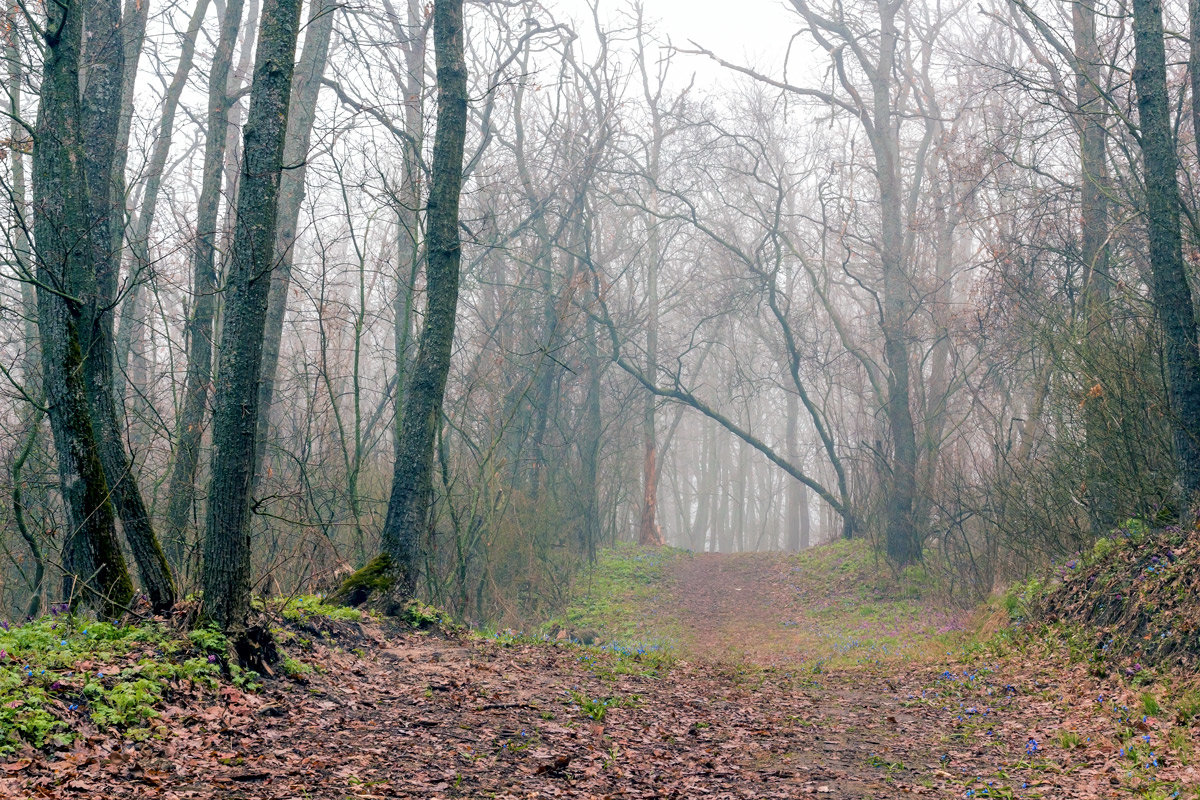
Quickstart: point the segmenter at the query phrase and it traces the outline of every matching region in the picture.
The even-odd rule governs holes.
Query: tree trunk
[[[6,90],[10,120],[8,157],[10,166],[11,218],[8,228],[11,232],[12,264],[21,283],[21,309],[24,320],[24,353],[20,364],[25,394],[38,399],[42,393],[39,362],[40,350],[36,325],[37,301],[31,280],[32,260],[27,226],[30,222],[28,214],[24,145],[27,135],[21,123],[23,67],[15,27],[11,24],[4,36],[3,58],[8,65]],[[30,599],[26,609],[27,616],[34,618],[40,613],[46,568],[46,563],[41,540],[26,524],[24,512],[22,468],[37,443],[43,412],[31,404],[22,414],[22,436],[24,443],[11,467],[12,487],[11,497],[14,523],[29,547],[34,563],[34,573],[30,582]],[[6,10],[8,20],[15,20],[21,13],[17,0],[9,0]]]
[[[226,630],[241,630],[249,613],[251,586],[250,496],[257,429],[258,384],[261,373],[263,336],[273,267],[278,203],[301,5],[300,0],[267,0],[264,6],[244,138],[242,174],[240,178],[230,268],[224,289],[226,293],[213,424],[213,455],[203,564],[203,614]]]
[[[716,490],[715,478],[717,469],[716,456],[716,434],[711,426],[706,425],[703,430],[699,447],[700,458],[696,478],[696,489],[695,500],[697,508],[691,532],[691,548],[697,552],[705,552],[715,504],[714,497]]]
[[[903,200],[901,188],[898,123],[892,109],[892,80],[898,37],[895,21],[898,5],[891,0],[882,0],[879,4],[881,25],[879,61],[873,76],[875,135],[872,140],[878,181],[881,222],[880,252],[883,276],[883,312],[882,327],[885,361],[888,369],[886,411],[892,446],[885,503],[885,537],[887,554],[898,566],[913,563],[921,556],[921,538],[914,519],[918,452],[911,406],[908,320],[910,313],[909,293],[911,289],[904,258]]]
[[[219,38],[210,73],[205,151],[200,194],[197,204],[196,236],[193,254],[192,309],[186,329],[188,356],[182,406],[176,424],[173,466],[169,483],[165,538],[172,563],[184,572],[188,524],[195,500],[195,482],[212,374],[212,355],[217,283],[215,268],[215,254],[222,171],[227,138],[229,77],[243,9],[243,0],[228,0],[221,20]]]
[[[164,98],[158,133],[145,169],[145,179],[141,208],[133,225],[134,231],[129,238],[132,261],[130,268],[130,287],[122,304],[115,346],[117,365],[114,375],[114,395],[120,404],[125,395],[126,375],[145,374],[144,354],[136,344],[144,339],[144,324],[141,288],[150,267],[149,240],[157,207],[157,201],[173,135],[176,112],[194,62],[195,46],[210,0],[198,0],[181,43],[179,60]],[[134,381],[134,391],[143,391],[146,387]]]
[[[809,548],[810,529],[807,489],[802,483],[786,476],[787,483],[786,496],[784,545],[788,551],[797,552]],[[797,397],[789,392],[787,396],[786,409],[786,444],[789,459],[795,463],[801,463],[797,437],[799,406]]]
[[[1099,50],[1096,38],[1096,12],[1094,0],[1080,0],[1072,5],[1073,32],[1077,65],[1076,86],[1080,143],[1081,238],[1080,249],[1084,278],[1084,308],[1089,374],[1095,375],[1087,389],[1102,385],[1097,368],[1104,353],[1108,351],[1109,330],[1108,305],[1111,284],[1108,261],[1108,198],[1109,186],[1106,147],[1106,100],[1101,94],[1098,82],[1102,79]],[[1107,478],[1112,469],[1105,451],[1110,439],[1102,410],[1102,398],[1090,396],[1083,406],[1087,447],[1086,496],[1093,534],[1100,535],[1116,524],[1115,488]]]
[[[33,171],[37,273],[38,320],[42,349],[43,385],[57,452],[61,489],[68,523],[63,549],[68,599],[73,603],[81,597],[105,617],[117,617],[133,598],[133,588],[116,536],[114,514],[89,408],[79,328],[91,324],[97,293],[89,232],[89,212],[80,105],[80,77],[84,8],[80,2],[48,5],[40,104],[35,132]]]
[[[603,420],[601,410],[601,376],[603,367],[599,350],[598,333],[594,319],[589,315],[585,322],[586,365],[588,377],[584,428],[580,446],[581,454],[582,481],[584,496],[584,517],[581,532],[581,549],[590,564],[595,561],[597,543],[600,539],[599,482],[599,458],[603,434]]]
[[[1161,0],[1133,0],[1135,59],[1133,74],[1137,95],[1143,161],[1150,264],[1152,275],[1152,294],[1164,332],[1173,432],[1181,497],[1180,514],[1188,514],[1200,493],[1200,355],[1192,297],[1183,260],[1175,143],[1172,133],[1166,77],[1164,37]]]
[[[41,390],[34,385],[38,371],[37,364],[36,297],[34,292],[33,271],[33,256],[29,235],[29,227],[32,223],[28,203],[26,177],[26,155],[29,151],[30,140],[22,121],[22,89],[24,73],[15,25],[10,25],[4,35],[3,59],[7,64],[6,92],[9,112],[9,149],[12,210],[12,219],[10,224],[13,261],[17,276],[21,281],[21,292],[25,323],[25,338],[26,356],[24,366],[27,393],[35,398]],[[6,11],[9,19],[16,19],[21,13],[19,0],[8,0]]]
[[[294,76],[284,156],[285,171],[281,180],[279,199],[278,226],[275,245],[278,263],[272,277],[263,347],[263,366],[259,389],[259,411],[254,468],[255,487],[262,469],[268,433],[294,255],[293,248],[298,235],[299,216],[305,193],[305,177],[318,96],[326,65],[336,7],[332,0],[312,0],[304,43]]]
[[[173,578],[152,526],[122,435],[123,426],[113,394],[114,334],[113,310],[116,304],[124,221],[124,149],[119,137],[121,131],[122,93],[125,80],[125,46],[119,0],[94,0],[86,5],[86,82],[80,107],[85,146],[89,212],[88,227],[96,292],[92,302],[85,302],[79,330],[84,359],[84,378],[92,422],[109,488],[144,586],[154,608],[161,611],[173,606],[176,598]],[[122,171],[121,179],[115,179],[117,169]]]
[[[407,27],[397,31],[402,41],[405,69],[405,130],[408,135],[405,141],[401,193],[397,206],[397,256],[396,293],[394,299],[394,346],[396,365],[396,385],[394,394],[393,439],[394,460],[400,460],[403,435],[403,415],[410,364],[414,356],[412,352],[414,300],[421,259],[422,236],[420,211],[422,203],[422,151],[424,139],[424,102],[426,45],[428,26],[422,22],[422,6],[419,0],[409,0],[407,6]]]
[[[421,546],[432,490],[433,444],[440,417],[453,344],[459,286],[461,247],[458,231],[458,218],[467,112],[466,75],[462,22],[462,0],[434,0],[434,41],[437,69],[438,107],[431,182],[427,211],[428,226],[426,267],[427,305],[418,351],[405,402],[401,438],[401,454],[396,463],[382,539],[384,552],[391,558],[396,596],[406,598],[414,596],[420,566]]]
[[[657,520],[658,460],[656,429],[656,396],[646,391],[643,401],[642,428],[643,454],[643,495],[638,541],[643,546],[661,546],[665,543]],[[647,323],[646,376],[653,383],[657,383],[658,361],[658,319],[659,315],[658,274],[661,247],[657,209],[657,193],[651,188],[650,213],[647,217],[648,230],[647,273]],[[650,170],[653,177],[658,173],[658,140],[662,133],[655,131],[656,140],[651,145]]]

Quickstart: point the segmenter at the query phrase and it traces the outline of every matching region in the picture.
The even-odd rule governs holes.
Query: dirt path
[[[160,722],[173,733],[165,740],[90,739],[53,758],[27,758],[0,771],[0,798],[227,798],[234,800],[433,798],[795,798],[811,794],[844,800],[915,795],[940,798],[1102,798],[1129,796],[1132,788],[1183,787],[1200,785],[1197,769],[1174,764],[1138,774],[1113,742],[1138,696],[1120,684],[1090,678],[1084,666],[1048,655],[1020,662],[935,662],[898,656],[826,666],[808,656],[836,639],[822,638],[830,619],[847,620],[836,580],[814,573],[824,593],[816,599],[791,562],[770,556],[695,556],[673,565],[662,601],[681,632],[685,659],[660,675],[648,656],[626,647],[597,648],[474,636],[389,635],[370,624],[331,640],[317,635],[303,657],[314,669],[299,681],[275,680],[259,695],[224,689],[210,707],[167,707]],[[1169,722],[1142,717],[1139,728],[1161,755]],[[1079,744],[1054,744],[1063,729],[1077,733]],[[883,627],[908,624],[883,614]]]
[[[805,658],[804,645],[806,636],[795,620],[794,597],[786,583],[788,565],[776,554],[751,554],[701,554],[676,562],[670,574],[670,607],[682,631],[681,646],[694,657],[716,662],[744,660],[759,665],[774,665]]]

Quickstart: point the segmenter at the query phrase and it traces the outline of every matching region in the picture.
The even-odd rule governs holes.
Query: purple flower
[[[216,663],[217,659],[216,655],[211,654],[209,655],[208,656],[208,662],[211,663]]]

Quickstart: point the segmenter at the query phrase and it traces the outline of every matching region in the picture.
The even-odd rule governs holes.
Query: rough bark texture
[[[141,289],[150,267],[149,241],[157,208],[158,197],[173,136],[176,112],[193,66],[196,43],[210,0],[198,0],[182,40],[179,60],[164,98],[158,133],[144,172],[144,188],[141,207],[129,238],[132,261],[130,266],[131,284],[122,305],[115,345],[117,364],[114,374],[114,395],[119,403],[125,396],[126,376],[145,375],[144,353],[138,345],[144,338],[144,321],[141,300]],[[134,391],[142,391],[146,387],[133,380]]]
[[[10,174],[12,201],[12,219],[9,226],[14,263],[18,277],[22,279],[21,288],[22,303],[25,314],[25,343],[26,351],[24,367],[27,393],[35,397],[41,392],[37,385],[38,361],[36,319],[36,300],[33,283],[27,279],[32,277],[33,261],[28,226],[32,224],[29,214],[27,191],[26,160],[31,142],[22,121],[22,83],[24,79],[24,69],[17,40],[17,27],[10,24],[3,34],[3,58],[7,66],[6,92],[9,112]],[[16,19],[20,13],[19,0],[8,0],[6,11],[9,19]]]
[[[81,598],[105,616],[116,617],[132,598],[133,589],[116,536],[114,515],[89,408],[79,328],[91,324],[96,291],[91,242],[88,236],[89,207],[82,141],[79,75],[82,63],[83,7],[79,2],[48,6],[40,104],[35,135],[33,176],[39,330],[41,335],[43,382],[56,449],[68,530],[64,532],[65,586],[72,602]]]
[[[658,447],[656,431],[656,396],[647,392],[643,400],[642,427],[643,453],[643,487],[642,510],[639,526],[639,544],[646,546],[661,546],[665,544],[657,518],[658,470]],[[647,260],[647,324],[646,375],[650,381],[656,382],[658,370],[658,319],[659,315],[658,272],[661,248],[657,211],[658,202],[657,193],[651,188]],[[657,179],[659,145],[662,136],[656,113],[655,138],[651,145],[649,173]]]
[[[164,537],[173,563],[183,572],[186,549],[188,525],[195,500],[195,483],[211,379],[214,318],[216,313],[216,290],[215,253],[222,170],[227,139],[228,99],[229,76],[243,10],[243,0],[230,0],[226,5],[210,76],[205,151],[200,195],[198,200],[196,238],[193,254],[192,311],[186,330],[188,360],[182,407],[177,421],[173,465],[169,485]]]
[[[382,538],[384,552],[391,556],[396,576],[396,594],[407,599],[415,594],[421,559],[421,544],[432,492],[433,450],[451,358],[458,298],[461,249],[458,230],[458,217],[467,111],[466,73],[462,21],[462,0],[434,0],[434,42],[437,69],[438,107],[430,191],[427,209],[427,305],[416,361],[405,401],[401,441]]]
[[[595,321],[589,316],[585,322],[586,365],[588,378],[583,434],[580,441],[580,451],[584,499],[583,524],[580,529],[581,539],[581,550],[586,556],[589,563],[594,562],[601,535],[600,505],[599,460],[603,431],[603,422],[601,414],[601,375],[603,370]]]
[[[1175,143],[1172,133],[1166,77],[1162,8],[1160,0],[1133,0],[1135,57],[1133,76],[1137,94],[1143,162],[1150,265],[1152,273],[1152,295],[1164,332],[1174,440],[1183,511],[1192,508],[1200,491],[1200,355],[1192,297],[1183,260]]]
[[[424,107],[426,47],[428,27],[422,20],[421,3],[417,0],[409,0],[407,10],[407,27],[398,29],[405,57],[405,130],[408,135],[404,149],[402,193],[397,202],[397,288],[394,300],[394,343],[396,359],[396,380],[393,427],[394,457],[398,460],[401,454],[403,411],[412,352],[414,299],[423,239],[420,215],[423,187],[421,156],[424,139]]]
[[[121,140],[126,51],[119,0],[93,0],[86,5],[86,83],[82,94],[81,113],[88,195],[88,231],[91,246],[90,261],[95,274],[95,294],[83,299],[79,331],[84,357],[83,368],[88,402],[102,463],[113,500],[145,590],[156,610],[170,608],[176,600],[174,581],[154,531],[122,436],[123,426],[115,401],[112,384],[114,357],[114,308],[116,303],[121,250],[116,245],[123,240],[124,214],[124,145]],[[119,169],[122,177],[114,180]]]
[[[225,304],[214,411],[212,475],[204,547],[203,587],[203,614],[228,631],[241,631],[249,612],[251,584],[250,497],[257,426],[258,382],[261,370],[262,340],[273,267],[278,200],[301,4],[300,0],[268,0],[264,5],[247,121],[244,129],[243,164],[239,187],[231,262],[225,288]]]
[[[810,524],[807,491],[807,487],[795,480],[788,480],[787,485],[785,507],[785,549],[796,552],[810,547]],[[787,416],[785,434],[786,445],[789,459],[796,463],[801,462],[798,440],[798,424],[799,404],[795,394],[789,393],[786,400],[786,412]]]
[[[257,480],[263,465],[280,350],[293,262],[293,249],[298,233],[299,216],[305,193],[306,160],[309,152],[318,96],[325,69],[336,7],[332,0],[314,0],[311,5],[302,52],[294,76],[283,162],[288,168],[281,179],[276,240],[277,265],[273,273],[269,297],[264,343],[262,374],[259,387],[259,415],[254,472]]]
[[[111,247],[119,265],[127,235],[128,220],[126,170],[128,158],[128,148],[134,111],[134,92],[141,54],[145,40],[150,3],[146,0],[125,0],[120,32],[123,61],[121,79],[119,119],[116,137],[116,149],[111,170],[113,217],[110,227]],[[118,420],[127,420],[126,397],[128,367],[133,365],[137,371],[134,424],[130,426],[129,437],[131,448],[144,447],[149,438],[144,424],[136,424],[153,412],[145,401],[146,381],[144,342],[144,326],[140,325],[142,313],[136,298],[129,303],[129,294],[140,295],[140,287],[136,282],[142,274],[135,262],[130,264],[130,288],[121,304],[122,311],[137,309],[139,325],[137,329],[138,337],[127,335],[122,340],[122,333],[132,334],[131,320],[122,315],[117,323],[112,356],[111,394]]]
[[[1191,93],[1191,112],[1194,138],[1200,143],[1200,0],[1189,0],[1188,6],[1189,28],[1189,61],[1188,68]]]

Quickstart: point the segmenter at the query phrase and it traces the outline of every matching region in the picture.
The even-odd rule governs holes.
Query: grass
[[[567,693],[568,699],[568,704],[578,707],[584,715],[597,722],[603,722],[609,709],[616,707],[636,707],[639,702],[638,696],[593,698],[577,690],[572,690]]]
[[[1083,737],[1078,733],[1074,731],[1064,729],[1059,731],[1055,737],[1055,741],[1058,746],[1065,750],[1072,750],[1083,747],[1085,742]]]
[[[671,563],[690,556],[686,551],[673,548],[650,548],[624,543],[604,550],[599,555],[596,564],[579,577],[571,601],[563,615],[549,621],[543,629],[564,628],[570,630],[593,629],[599,632],[601,642],[618,653],[664,653],[673,649],[678,637],[678,623],[662,610],[667,604],[660,601],[660,593],[667,589],[666,576]]]
[[[841,540],[802,552],[789,559],[789,584],[800,612],[794,622],[784,624],[789,646],[828,668],[886,662],[943,653],[960,648],[969,638],[963,613],[942,604],[934,579],[918,568],[910,568],[897,576],[891,572],[865,540]]]
[[[66,747],[80,735],[99,728],[136,740],[170,733],[157,722],[162,708],[174,693],[213,692],[224,682],[252,692],[260,688],[259,675],[229,662],[229,642],[216,628],[202,627],[183,633],[156,623],[118,625],[75,617],[56,605],[48,615],[21,625],[0,624],[0,757],[10,755],[27,745],[38,747]],[[345,620],[347,609],[326,605],[317,598],[297,598],[283,616],[293,621],[316,615]],[[303,663],[285,657],[285,674],[300,677],[309,669]],[[356,620],[362,613],[351,610]]]

